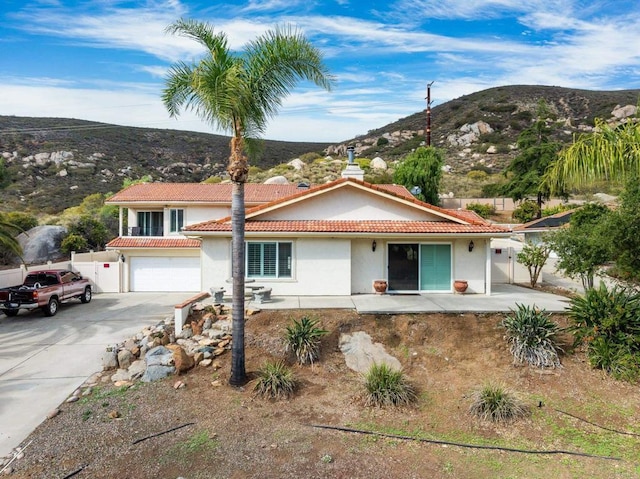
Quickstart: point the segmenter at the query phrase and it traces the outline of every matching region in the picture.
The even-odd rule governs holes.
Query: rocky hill
[[[0,208],[55,213],[66,207],[78,204],[87,194],[120,190],[124,179],[136,179],[149,174],[155,181],[198,182],[213,176],[224,177],[229,141],[227,137],[192,132],[124,127],[70,119],[0,117],[0,155],[5,167],[0,166]],[[502,171],[518,153],[515,144],[518,136],[535,118],[539,101],[543,98],[550,111],[548,122],[554,129],[555,139],[568,144],[576,133],[591,131],[596,117],[611,121],[622,121],[636,114],[640,90],[593,91],[541,86],[504,86],[473,93],[436,106],[432,110],[432,145],[443,148],[450,175],[464,175],[475,168],[493,174]],[[263,150],[252,157],[250,181],[263,181],[271,176],[282,175],[292,181],[323,182],[337,177],[342,169],[347,145],[354,145],[359,158],[374,159],[379,156],[389,166],[425,142],[425,110],[336,145],[264,141]],[[368,172],[368,163],[365,172],[390,176],[384,166]],[[431,96],[437,100],[437,83]],[[290,161],[301,157],[304,161]]]

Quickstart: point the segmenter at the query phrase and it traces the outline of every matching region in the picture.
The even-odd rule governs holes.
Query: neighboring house
[[[121,291],[206,291],[201,276],[200,240],[186,237],[180,234],[182,228],[189,225],[230,215],[232,184],[143,183],[130,186],[108,199],[105,203],[120,206],[119,236],[107,244],[107,250],[118,250],[124,263]],[[294,194],[300,190],[294,185],[279,185],[247,184],[245,188],[245,202],[247,207],[252,207]]]
[[[272,289],[274,295],[347,295],[373,293],[372,282],[377,279],[387,279],[390,292],[412,294],[423,292],[452,293],[454,280],[467,280],[469,293],[491,294],[491,238],[510,237],[510,230],[490,224],[474,213],[466,210],[446,210],[418,201],[403,187],[392,185],[374,185],[352,178],[343,178],[338,180],[271,201],[247,210],[245,227],[246,251],[246,277]],[[202,290],[228,285],[231,274],[231,218],[225,218],[184,226],[182,233],[188,238],[198,238],[201,242],[201,260]]]
[[[555,231],[556,230],[568,226],[571,217],[575,209],[565,211],[531,221],[513,228],[514,233],[523,237],[524,242],[529,242],[536,244],[542,243],[544,234]]]

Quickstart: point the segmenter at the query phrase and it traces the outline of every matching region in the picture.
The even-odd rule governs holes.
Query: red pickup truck
[[[21,285],[0,289],[0,310],[10,317],[16,316],[21,308],[29,310],[40,308],[46,316],[54,316],[57,312],[61,302],[77,297],[83,303],[91,302],[92,291],[89,281],[73,271],[61,270],[44,270],[29,273]]]

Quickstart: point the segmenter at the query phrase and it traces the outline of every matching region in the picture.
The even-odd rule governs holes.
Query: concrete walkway
[[[513,285],[494,285],[490,296],[482,294],[426,294],[402,295],[386,294],[382,295],[368,294],[349,296],[292,296],[280,297],[273,295],[271,301],[260,304],[251,301],[247,302],[247,307],[267,310],[290,309],[353,309],[362,314],[379,314],[445,312],[455,313],[470,312],[486,313],[497,312],[508,312],[516,307],[516,303],[540,308],[550,312],[563,312],[569,305],[569,298]],[[230,306],[230,299],[225,299]]]

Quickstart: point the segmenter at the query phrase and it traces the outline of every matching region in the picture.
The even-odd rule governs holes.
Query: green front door
[[[420,289],[426,291],[451,291],[451,244],[420,244]]]

